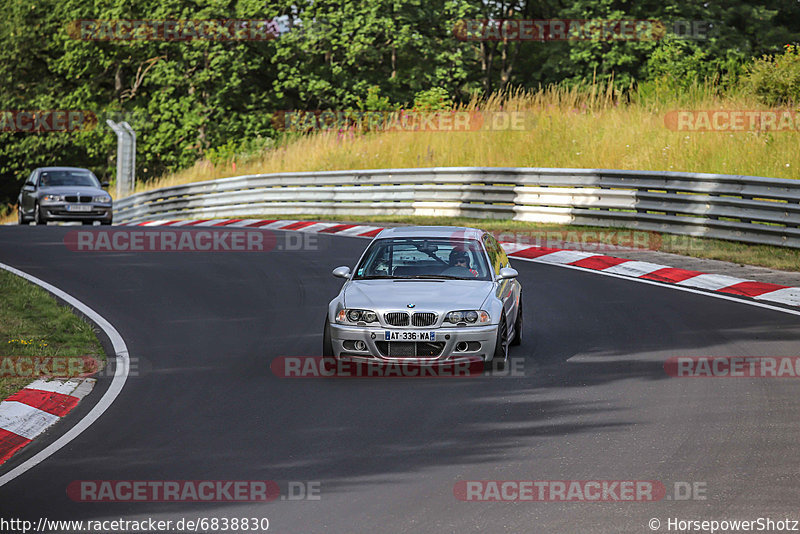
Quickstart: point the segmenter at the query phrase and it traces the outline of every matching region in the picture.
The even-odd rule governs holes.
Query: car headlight
[[[460,310],[449,312],[445,317],[444,322],[454,324],[467,325],[486,324],[490,323],[490,315],[485,310]]]
[[[110,203],[112,198],[108,195],[100,195],[102,196],[97,196],[93,197],[93,202],[98,203]]]
[[[342,324],[347,324],[370,323],[377,322],[378,318],[376,313],[374,311],[361,309],[343,309],[338,312],[336,319],[336,322]]]
[[[64,201],[64,196],[62,195],[46,195],[41,199],[45,202],[59,202]]]

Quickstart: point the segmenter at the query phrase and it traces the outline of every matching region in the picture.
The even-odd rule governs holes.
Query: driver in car
[[[467,269],[476,277],[478,276],[478,272],[474,269],[470,268],[470,259],[468,254],[464,250],[453,249],[449,256],[449,262],[450,266],[455,267],[462,267]]]

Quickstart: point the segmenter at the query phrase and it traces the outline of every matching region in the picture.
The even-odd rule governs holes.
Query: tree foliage
[[[7,0],[0,5],[0,110],[90,110],[100,119],[95,129],[69,133],[28,133],[0,132],[0,204],[14,201],[22,181],[35,166],[65,164],[89,167],[102,177],[113,178],[116,141],[104,119],[127,120],[138,133],[137,177],[144,180],[192,165],[201,156],[224,160],[237,151],[274,145],[268,140],[277,136],[271,116],[280,110],[355,109],[391,109],[411,105],[430,107],[466,101],[473,95],[513,86],[531,88],[547,84],[611,80],[623,88],[645,80],[671,78],[678,83],[722,73],[737,75],[749,58],[781,53],[783,45],[798,41],[800,3],[793,0],[731,1],[717,4],[699,0],[370,0],[317,0],[297,3],[286,0]],[[549,19],[709,20],[711,29],[707,40],[669,38],[653,41],[461,41],[453,34],[458,21],[469,19]],[[82,19],[271,19],[277,17],[283,30],[279,38],[267,41],[88,41],[75,39],[69,34],[70,22]],[[765,69],[754,68],[748,78],[761,87],[774,83]]]

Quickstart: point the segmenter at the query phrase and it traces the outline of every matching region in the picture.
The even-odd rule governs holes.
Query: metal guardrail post
[[[106,122],[115,133],[118,141],[117,150],[117,165],[116,178],[117,186],[116,197],[119,199],[133,192],[135,177],[135,161],[136,139],[135,133],[127,122],[117,123],[107,118]]]
[[[124,193],[126,196],[135,190],[136,172],[136,134],[132,127],[126,121],[119,124],[126,130],[129,135],[130,140],[128,158],[128,181],[127,179],[128,190]]]

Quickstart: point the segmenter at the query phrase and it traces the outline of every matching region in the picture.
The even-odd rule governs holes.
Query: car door
[[[38,173],[35,169],[25,182],[20,195],[20,205],[23,209],[23,212],[26,216],[31,214],[35,203],[36,191],[36,181]]]

